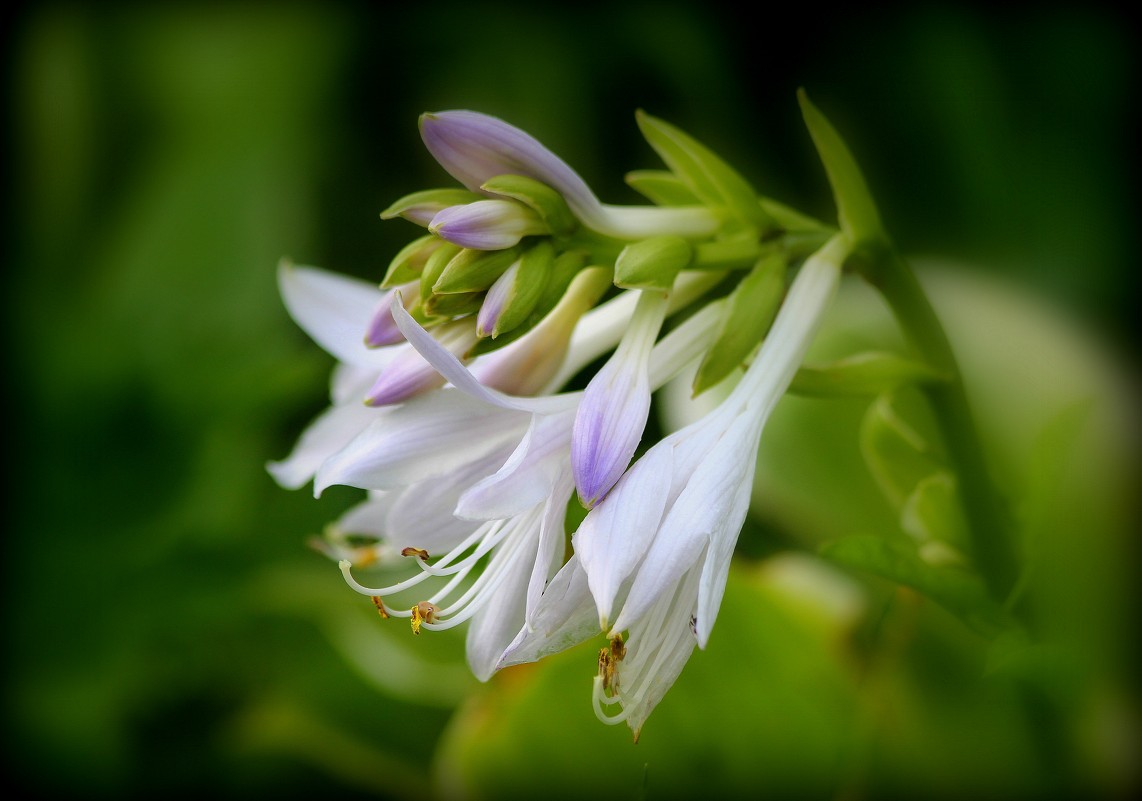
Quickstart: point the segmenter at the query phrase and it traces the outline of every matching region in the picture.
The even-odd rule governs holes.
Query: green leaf
[[[636,114],[637,122],[646,140],[668,166],[694,195],[710,206],[724,208],[735,218],[758,229],[768,228],[770,220],[760,205],[757,194],[741,176],[710,150],[677,128],[640,110]]]
[[[704,357],[693,382],[692,391],[695,396],[716,385],[747,360],[768,332],[785,291],[785,258],[778,254],[774,254],[758,263],[730,294],[725,305],[718,333]]]
[[[803,88],[797,93],[805,122],[824,166],[835,196],[841,228],[855,245],[871,242],[886,242],[887,238],[882,226],[877,209],[864,178],[852,154],[838,133],[823,114],[811,102]]]
[[[913,589],[952,612],[971,628],[984,636],[994,636],[1009,626],[1010,622],[1003,610],[991,600],[982,581],[977,575],[961,568],[929,564],[920,557],[915,543],[905,540],[892,540],[870,535],[848,537],[823,544],[820,549],[821,555],[844,566],[864,571]]]
[[[953,474],[949,471],[941,470],[921,479],[900,509],[901,528],[920,542],[941,542],[951,546],[961,552],[967,552],[969,539],[967,527]]]
[[[518,175],[500,175],[488,180],[480,188],[491,194],[517,200],[535,211],[546,224],[553,235],[564,236],[569,234],[577,227],[578,222],[562,195],[551,187],[530,177]]]
[[[701,205],[701,201],[687,185],[672,172],[661,170],[638,170],[626,173],[625,180],[627,184],[657,205],[666,206],[688,206]]]
[[[815,366],[806,365],[799,369],[790,386],[790,392],[810,397],[870,396],[892,391],[906,384],[930,382],[940,380],[942,376],[928,365],[902,357],[895,353],[880,351],[870,351],[852,355],[825,365]]]
[[[617,286],[629,289],[653,289],[668,291],[672,288],[678,273],[690,263],[693,257],[693,250],[687,240],[677,236],[668,235],[652,237],[629,244],[621,251],[616,260],[614,281]]]

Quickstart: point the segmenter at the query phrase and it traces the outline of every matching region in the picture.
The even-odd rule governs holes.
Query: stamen
[[[373,603],[382,619],[388,619],[390,616],[387,611],[380,596],[371,596]]]
[[[596,676],[593,680],[592,705],[597,718],[603,723],[609,725],[615,725],[625,721],[629,714],[629,709],[625,708],[620,712],[614,715],[608,715],[602,704],[612,704],[620,701],[619,697],[609,698],[605,696],[602,677]]]
[[[457,562],[452,561],[460,556],[473,542],[473,536],[467,539],[434,565],[430,565],[424,562],[418,562],[418,566],[426,573],[438,576],[450,575],[470,568],[508,535],[511,530],[502,520],[478,528],[476,534],[481,538],[478,545],[472,553]]]
[[[429,554],[427,550],[411,547],[406,547],[401,550],[401,556],[405,557],[414,556],[426,562],[429,558]]]
[[[411,624],[412,630],[415,635],[419,635],[422,624],[426,623],[430,624],[436,621],[437,608],[432,604],[426,601],[421,601],[411,609]]]
[[[363,586],[354,579],[350,571],[353,563],[346,559],[342,559],[338,565],[348,585],[358,593],[369,596],[384,596],[396,593],[417,585],[427,579],[431,575],[426,573],[420,573],[407,580],[382,588],[371,588]]]

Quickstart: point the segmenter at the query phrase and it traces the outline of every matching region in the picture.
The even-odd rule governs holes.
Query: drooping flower
[[[575,556],[550,583],[556,590],[547,594],[534,615],[534,631],[521,631],[505,653],[499,667],[543,657],[555,643],[586,637],[602,629],[611,640],[602,653],[592,699],[599,718],[609,723],[627,722],[636,735],[649,714],[680,673],[695,645],[706,647],[724,591],[730,560],[748,505],[761,428],[794,375],[837,286],[848,245],[839,235],[805,262],[794,281],[769,334],[740,382],[714,412],[658,442],[624,474],[604,501],[588,514],[573,538]],[[621,711],[609,716],[607,708],[616,705]]]
[[[527,627],[548,582],[563,563],[563,516],[573,488],[569,456],[573,422],[583,393],[531,398],[513,398],[484,386],[457,359],[411,319],[396,300],[391,312],[406,337],[453,387],[409,402],[369,429],[321,466],[315,483],[319,491],[334,482],[386,493],[366,501],[391,524],[396,504],[386,509],[390,492],[403,501],[435,488],[437,495],[429,499],[436,508],[454,508],[456,538],[445,543],[451,548],[433,564],[427,564],[429,549],[411,542],[399,550],[424,557],[416,560],[421,573],[382,588],[363,586],[351,575],[352,558],[340,562],[349,585],[377,602],[435,578],[449,577],[444,587],[406,611],[380,605],[387,615],[409,617],[415,629],[448,629],[471,618],[467,654],[474,673],[483,680],[492,674],[506,648],[521,627]],[[712,331],[715,315],[713,309],[699,314],[659,345],[654,373],[656,384],[663,383],[696,356]],[[482,574],[465,590],[462,581],[486,559]],[[464,521],[473,521],[464,537]],[[445,486],[454,496],[439,492]]]

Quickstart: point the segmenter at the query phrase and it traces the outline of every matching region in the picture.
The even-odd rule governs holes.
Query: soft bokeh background
[[[8,464],[4,572],[6,775],[38,796],[675,797],[696,790],[781,797],[1124,795],[1138,778],[1132,481],[1117,483],[1121,454],[1099,451],[1075,498],[1054,520],[1053,560],[1046,563],[1055,594],[1040,605],[1073,648],[1047,667],[993,671],[995,650],[933,605],[903,598],[888,585],[791,556],[822,539],[782,512],[806,501],[832,511],[836,528],[887,519],[868,478],[814,470],[807,455],[856,438],[849,410],[799,420],[794,411],[772,435],[799,478],[773,487],[774,506],[749,527],[710,650],[696,655],[635,746],[625,728],[603,727],[587,704],[596,644],[479,685],[466,673],[460,635],[411,637],[402,625],[383,625],[305,540],[360,496],[337,487],[315,501],[308,491],[285,492],[265,472],[323,404],[330,361],[287,318],[275,290],[275,266],[282,256],[374,280],[414,230],[401,220],[381,223],[377,213],[402,193],[449,183],[420,147],[416,116],[426,110],[473,108],[534,132],[612,202],[635,201],[621,175],[629,169],[656,166],[632,113],[637,107],[675,123],[720,153],[766,193],[829,219],[831,199],[797,109],[802,85],[843,132],[867,171],[884,218],[905,253],[938,256],[1011,281],[1023,302],[1058,306],[1068,322],[1020,329],[1025,363],[1054,369],[1053,381],[1082,384],[1055,367],[1055,349],[1038,331],[1069,341],[1081,330],[1085,349],[1062,365],[1082,366],[1091,352],[1128,372],[1136,354],[1135,35],[1125,18],[1096,4],[1057,4],[1001,14],[928,4],[822,11],[748,24],[716,3],[581,4],[572,11],[504,3],[27,4],[8,19],[6,45]],[[960,310],[1001,294],[947,292]],[[1034,383],[1011,387],[1010,394],[1036,396]],[[1014,319],[994,307],[980,320]]]

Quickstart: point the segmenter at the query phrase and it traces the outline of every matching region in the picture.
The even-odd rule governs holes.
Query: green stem
[[[958,477],[960,494],[968,524],[974,561],[994,600],[1002,605],[1015,585],[1018,570],[1011,537],[1011,526],[1003,503],[992,482],[956,359],[939,319],[910,267],[890,245],[863,245],[850,256],[847,266],[853,268],[881,293],[892,310],[905,335],[927,363],[949,380],[923,384],[919,388],[928,399],[945,445],[950,462]]]

